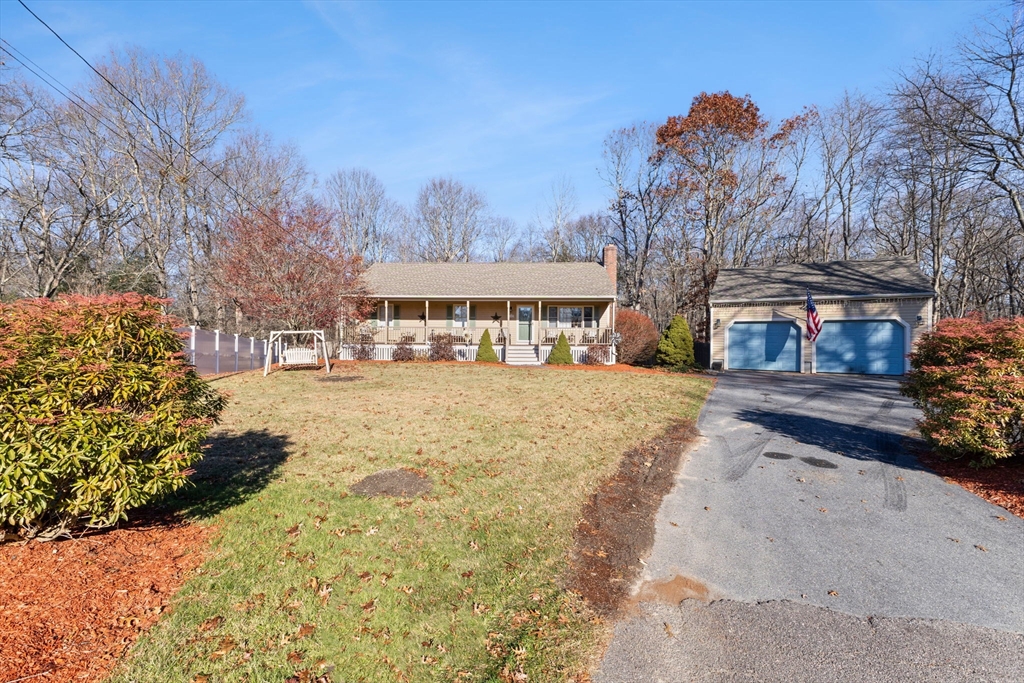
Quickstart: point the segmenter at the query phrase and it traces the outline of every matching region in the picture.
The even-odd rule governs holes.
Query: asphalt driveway
[[[903,449],[904,436],[912,431],[917,410],[898,393],[898,382],[887,378],[730,373],[721,376],[698,423],[705,440],[690,454],[659,514],[656,537],[634,613],[619,624],[594,681],[1024,681],[1024,521],[921,468]]]

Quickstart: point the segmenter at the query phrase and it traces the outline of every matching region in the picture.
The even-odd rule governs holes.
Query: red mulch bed
[[[521,366],[509,365],[500,362],[498,363],[486,363],[486,365],[512,368],[531,369],[542,367],[554,370],[570,370],[592,372],[625,372],[629,373],[667,375],[684,376],[688,374],[701,374],[700,372],[690,373],[679,373],[657,368],[642,367],[623,364],[603,365],[589,365],[585,364],[563,365]],[[352,368],[364,363],[383,364],[388,364],[394,361],[347,361],[332,360],[332,372],[337,369]],[[450,365],[459,366],[473,365],[477,362],[457,361],[414,361],[410,364]],[[324,369],[320,369],[321,375]],[[272,369],[278,367],[274,365]]]
[[[203,551],[212,530],[165,517],[143,517],[127,526],[70,540],[0,544],[0,683],[35,675],[32,681],[84,683],[103,680],[141,632],[153,625],[168,605],[171,597],[203,559]]]
[[[936,472],[947,481],[958,485],[994,504],[1004,508],[1016,516],[1024,518],[1024,457],[1018,456],[986,468],[971,467],[968,459],[946,460],[924,447],[913,449],[919,460],[928,467]]]

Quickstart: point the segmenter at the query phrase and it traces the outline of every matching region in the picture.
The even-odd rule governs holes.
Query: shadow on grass
[[[919,462],[904,450],[901,435],[875,428],[870,425],[860,425],[831,420],[821,416],[803,415],[757,409],[748,409],[735,412],[737,419],[758,425],[779,435],[791,438],[799,442],[862,461],[876,461],[911,470],[924,469]]]
[[[190,478],[192,484],[176,492],[161,502],[160,507],[168,508],[187,517],[198,518],[209,518],[225,510],[243,503],[261,491],[275,479],[277,471],[287,458],[290,439],[284,435],[270,433],[265,429],[248,431],[236,434],[222,434],[211,438],[204,458],[194,465],[195,472]]]

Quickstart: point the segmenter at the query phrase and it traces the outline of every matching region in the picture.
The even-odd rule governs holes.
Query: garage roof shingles
[[[808,289],[815,298],[838,297],[888,297],[900,295],[932,296],[930,281],[912,258],[893,258],[887,259],[835,261],[823,263],[788,264],[768,267],[728,269],[721,270],[710,298],[712,304],[732,302],[775,300],[802,300]]]
[[[379,298],[399,298],[450,299],[491,297],[504,299],[513,298],[597,298],[612,299],[616,296],[615,288],[604,267],[596,263],[377,263],[368,268],[366,279],[373,295]]]

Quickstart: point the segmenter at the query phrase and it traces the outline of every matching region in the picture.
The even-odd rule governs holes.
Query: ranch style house
[[[615,245],[604,247],[602,263],[381,263],[370,265],[365,278],[378,307],[368,322],[342,328],[341,359],[351,359],[360,340],[373,339],[375,359],[390,360],[397,343],[406,342],[423,354],[437,335],[454,335],[456,351],[459,360],[475,360],[481,336],[488,329],[496,354],[505,363],[523,365],[544,363],[560,333],[565,333],[576,362],[583,362],[590,346],[607,346],[607,362],[614,362],[613,336],[615,327],[617,262]]]

